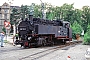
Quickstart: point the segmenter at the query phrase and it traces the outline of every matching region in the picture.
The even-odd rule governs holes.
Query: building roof
[[[5,2],[2,6],[9,6],[9,4]]]
[[[1,7],[0,5],[0,8],[7,8],[3,6],[7,6],[8,9],[9,8],[9,4],[5,2]],[[16,8],[16,9],[20,9],[20,7],[18,6],[10,6],[11,9]]]

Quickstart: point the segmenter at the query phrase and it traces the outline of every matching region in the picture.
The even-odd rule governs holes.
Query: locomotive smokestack
[[[29,15],[29,20],[33,20],[33,15]]]

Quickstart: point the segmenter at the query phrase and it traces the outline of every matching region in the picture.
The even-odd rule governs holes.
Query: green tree
[[[36,5],[35,3],[34,10],[34,17],[38,17],[42,18],[41,6],[42,5]]]
[[[21,18],[25,19],[23,18],[28,17],[29,13],[29,10],[27,9],[29,9],[27,5],[23,6],[25,5],[21,5],[21,9],[20,13],[21,15],[20,14]]]
[[[72,20],[73,21],[72,17],[74,13],[74,9],[73,4],[66,4],[66,3],[62,5],[61,8],[61,12],[62,16],[61,14],[61,19],[63,19],[70,22],[70,24]]]
[[[82,16],[83,22],[82,21],[83,24],[82,25],[85,32],[85,34],[87,30],[87,26],[90,25],[90,7],[88,6],[83,6],[82,10],[83,14]]]
[[[10,23],[13,25],[14,24],[16,20],[20,18],[20,14],[19,9],[18,11],[15,7],[14,9],[13,7],[10,19]]]
[[[76,20],[72,25],[72,27],[71,25],[73,37],[74,39],[76,34],[81,34],[82,30],[81,24],[80,26],[77,22]]]
[[[47,10],[46,14],[46,18],[50,20],[53,20],[55,16],[54,15],[54,8],[51,4],[47,3],[45,3],[45,10]]]
[[[87,30],[87,31],[84,35],[84,44],[90,44],[90,25],[88,25]]]
[[[6,28],[4,27],[3,26],[2,30],[6,35]]]
[[[73,13],[72,20],[71,18],[71,23],[74,23],[74,21],[78,21],[76,22],[79,23],[81,26],[82,24],[82,11],[78,9],[75,9]]]

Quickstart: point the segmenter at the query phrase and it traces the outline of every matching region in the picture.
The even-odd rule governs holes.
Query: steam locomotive
[[[26,19],[19,22],[17,28],[17,30],[16,30],[18,34],[18,38],[17,36],[15,43],[16,45],[19,44],[22,46],[26,47],[39,46],[53,45],[58,44],[64,43],[65,45],[66,41],[71,41],[72,39],[72,31],[70,27],[70,23],[66,21],[60,20],[47,20],[39,18],[33,18],[33,16],[31,15],[29,15],[29,20],[27,17]]]

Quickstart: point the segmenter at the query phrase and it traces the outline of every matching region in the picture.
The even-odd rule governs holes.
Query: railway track
[[[46,50],[42,51],[29,55],[25,57],[20,58],[19,60],[26,60],[24,59],[31,60],[35,60],[43,57],[49,54],[61,49],[67,49],[71,47],[81,43],[83,41],[75,41],[73,42],[69,42],[64,45],[60,45]],[[63,48],[66,47],[68,48]]]

